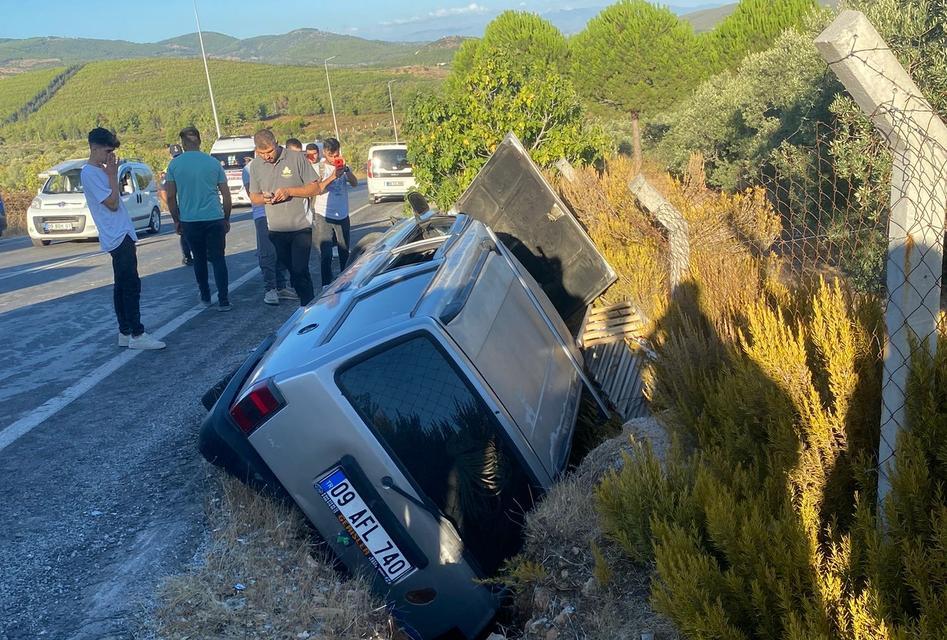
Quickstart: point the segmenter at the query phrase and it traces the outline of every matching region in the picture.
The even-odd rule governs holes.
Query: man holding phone
[[[98,230],[100,247],[111,255],[114,279],[113,292],[113,304],[119,327],[118,346],[138,350],[155,350],[165,348],[165,343],[150,336],[144,331],[140,316],[140,301],[141,283],[137,268],[136,233],[122,198],[118,178],[118,161],[114,152],[121,145],[114,133],[103,128],[94,128],[88,135],[90,154],[87,164],[81,169],[80,180],[88,207]]]
[[[348,188],[357,186],[357,179],[342,157],[339,142],[336,138],[327,138],[324,142],[324,158],[316,170],[320,180],[328,180],[328,186],[322,194],[312,200],[314,240],[320,250],[322,284],[326,287],[332,280],[332,247],[337,246],[341,272],[348,263],[350,240],[349,199]]]
[[[263,205],[270,239],[276,250],[278,261],[289,270],[291,283],[303,307],[314,299],[314,290],[309,268],[312,240],[312,227],[308,215],[309,199],[322,193],[335,177],[320,181],[308,160],[302,152],[287,149],[277,144],[276,136],[269,130],[261,130],[254,135],[254,142],[257,159],[250,164],[250,181],[249,196],[253,205]]]

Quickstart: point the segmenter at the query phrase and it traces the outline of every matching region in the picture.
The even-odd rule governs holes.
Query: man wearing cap
[[[214,278],[218,294],[218,311],[230,311],[228,272],[225,257],[225,236],[230,230],[231,196],[225,173],[219,161],[200,150],[201,139],[199,131],[194,127],[187,127],[180,132],[183,153],[169,163],[166,178],[169,209],[177,231],[186,237],[194,258],[194,271],[199,289],[200,301],[210,307],[211,299],[208,281],[208,261],[213,266]]]

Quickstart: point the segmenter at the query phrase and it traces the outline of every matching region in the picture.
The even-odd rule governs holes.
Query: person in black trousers
[[[314,290],[309,265],[312,240],[312,224],[309,212],[309,199],[322,193],[336,176],[320,181],[304,153],[279,146],[274,135],[270,130],[263,130],[254,135],[256,157],[249,166],[250,182],[249,196],[253,205],[264,205],[270,240],[276,249],[278,261],[289,270],[291,284],[299,297],[301,307],[309,304],[314,298]]]
[[[184,152],[172,160],[168,167],[166,178],[166,185],[169,210],[179,234],[183,233],[190,247],[194,260],[194,271],[198,286],[201,301],[206,305],[211,305],[207,263],[212,263],[218,295],[218,311],[230,311],[228,272],[225,256],[225,238],[230,229],[231,198],[226,176],[220,163],[211,156],[200,151],[201,138],[197,128],[188,127],[179,132]]]

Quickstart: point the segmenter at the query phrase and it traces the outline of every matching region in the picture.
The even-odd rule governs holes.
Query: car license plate
[[[395,181],[387,181],[384,183],[386,187],[404,186],[404,181],[397,180]]]
[[[375,516],[349,480],[341,467],[337,467],[316,483],[316,487],[348,533],[388,584],[395,584],[415,572],[416,568],[407,559]]]
[[[65,222],[54,222],[50,223],[44,223],[44,231],[51,231],[66,230],[70,231],[73,230],[73,224]]]

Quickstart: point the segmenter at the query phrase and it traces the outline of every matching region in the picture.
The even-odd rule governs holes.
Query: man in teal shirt
[[[169,210],[174,221],[177,232],[183,234],[191,248],[194,261],[194,271],[202,302],[209,306],[211,300],[208,281],[208,261],[213,266],[215,283],[218,293],[218,311],[231,311],[228,284],[228,272],[225,257],[225,237],[230,229],[231,197],[226,176],[220,162],[211,156],[200,151],[201,137],[196,127],[188,127],[179,132],[184,152],[172,160],[168,167],[166,175],[166,189]]]

